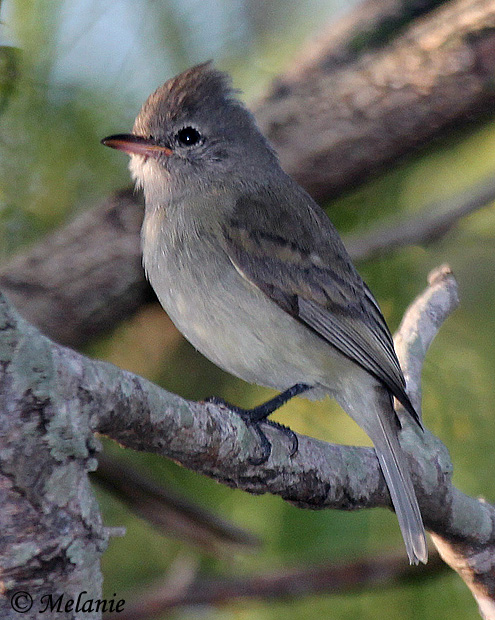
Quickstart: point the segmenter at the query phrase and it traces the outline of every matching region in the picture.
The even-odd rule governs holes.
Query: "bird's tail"
[[[373,404],[367,402],[366,420],[360,415],[346,407],[349,413],[368,434],[373,443],[385,480],[387,484],[405,544],[407,553],[411,564],[426,563],[428,556],[425,532],[421,515],[411,478],[407,461],[398,440],[398,431],[395,414],[390,396],[385,390],[377,390],[378,398],[374,399]]]
[[[405,544],[410,563],[416,565],[420,561],[426,564],[428,555],[425,532],[421,515],[405,456],[399,443],[392,405],[390,405],[391,411],[384,411],[381,407],[377,413],[377,424],[371,437],[374,444],[378,459],[388,487]]]

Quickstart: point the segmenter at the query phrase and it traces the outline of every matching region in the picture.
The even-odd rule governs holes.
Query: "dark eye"
[[[185,127],[177,132],[176,136],[179,143],[185,146],[190,146],[194,145],[198,143],[202,140],[201,134],[193,127]]]

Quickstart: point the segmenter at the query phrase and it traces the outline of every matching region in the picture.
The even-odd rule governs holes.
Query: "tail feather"
[[[419,507],[411,478],[407,461],[398,440],[398,426],[390,392],[374,385],[374,390],[356,391],[352,386],[349,392],[335,394],[335,397],[347,412],[366,432],[372,441],[385,479],[398,520],[408,555],[411,564],[426,563],[428,555],[425,532]]]
[[[392,425],[394,421],[387,411],[380,410],[377,415],[378,423],[371,437],[374,444],[378,459],[388,487],[405,544],[410,563],[417,565],[419,561],[426,563],[428,558],[426,538],[422,518],[407,464],[404,454],[398,442],[397,431]]]

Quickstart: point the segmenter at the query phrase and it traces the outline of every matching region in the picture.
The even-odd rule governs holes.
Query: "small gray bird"
[[[423,523],[405,457],[398,441],[399,422],[393,407],[394,395],[421,428],[420,420],[405,391],[405,382],[387,325],[371,292],[356,271],[331,221],[310,196],[281,169],[275,152],[259,130],[250,112],[236,99],[228,76],[205,62],[169,80],[147,99],[136,119],[132,134],[119,134],[104,139],[103,144],[129,153],[131,175],[144,191],[146,206],[142,234],[144,268],[159,300],[180,331],[201,352],[219,366],[246,381],[280,390],[281,395],[250,411],[232,407],[257,431],[263,452],[260,462],[269,456],[271,446],[259,425],[268,423],[267,416],[297,393],[313,399],[331,395],[365,431],[373,442],[391,496],[411,563],[427,562],[427,548]]]

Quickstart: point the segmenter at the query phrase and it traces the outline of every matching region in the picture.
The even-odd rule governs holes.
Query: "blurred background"
[[[191,65],[213,58],[218,67],[229,72],[249,105],[262,95],[273,78],[291,63],[303,43],[356,2],[322,0],[286,1],[278,0],[2,0],[1,6],[0,109],[0,256],[6,261],[117,189],[130,185],[126,158],[99,145],[102,136],[129,131],[143,101],[158,85]],[[461,306],[442,328],[427,357],[423,378],[425,424],[446,443],[453,459],[455,485],[470,495],[495,499],[494,453],[495,299],[495,211],[493,205],[467,217],[444,238],[425,247],[411,246],[357,266],[378,299],[392,330],[396,328],[408,303],[425,287],[427,272],[446,260],[452,267],[460,284]],[[163,459],[123,450],[107,441],[104,449],[130,462],[141,471],[263,539],[261,549],[218,558],[205,556],[192,546],[160,534],[101,489],[96,489],[106,524],[127,527],[127,536],[113,540],[103,559],[105,594],[131,600],[135,593],[184,565],[202,576],[245,576],[314,564],[371,557],[380,550],[404,552],[395,516],[384,509],[351,513],[302,511],[272,496],[255,497],[219,485]],[[438,141],[376,178],[324,206],[342,234],[361,231],[393,215],[395,222],[463,191],[495,171],[495,123],[488,119]],[[420,567],[417,578],[404,585],[333,595],[304,596],[288,601],[243,601],[175,610],[171,617],[231,620],[393,618],[399,620],[479,618],[476,605],[463,582],[449,570],[422,580]],[[161,309],[150,304],[104,337],[84,348],[84,352],[142,375],[189,399],[201,399],[214,394],[242,406],[255,406],[273,393],[248,385],[223,373],[194,351],[174,329]],[[275,418],[303,433],[333,442],[370,445],[362,432],[331,402],[313,404],[296,398]]]

